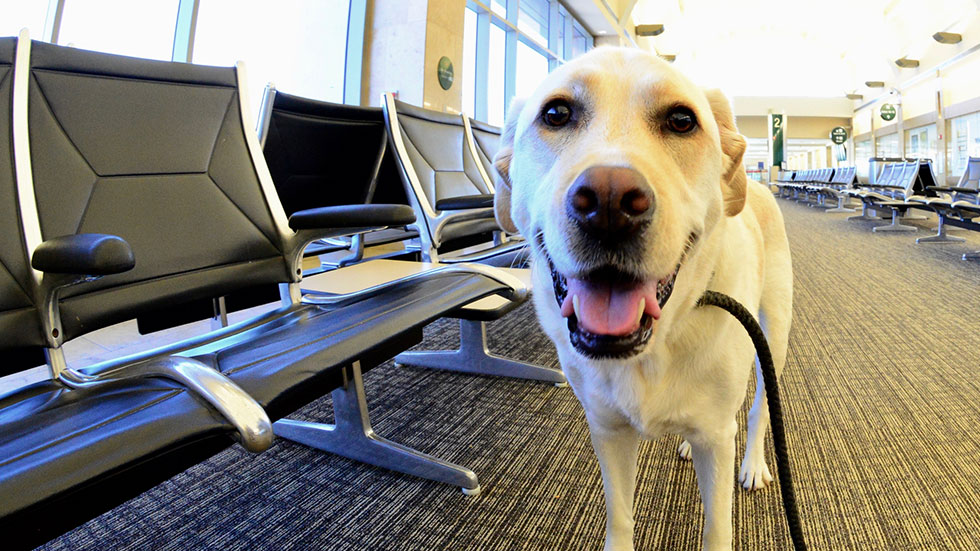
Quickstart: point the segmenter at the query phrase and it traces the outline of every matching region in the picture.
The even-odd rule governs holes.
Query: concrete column
[[[384,0],[368,0],[364,53],[361,105],[380,106],[380,97],[386,91],[397,91],[399,99],[411,104],[439,111],[458,113],[462,106],[461,82],[462,78],[463,26],[465,3],[457,0],[402,0],[395,2]],[[443,90],[439,83],[437,69],[439,59],[445,55],[453,62],[454,81],[449,90]]]

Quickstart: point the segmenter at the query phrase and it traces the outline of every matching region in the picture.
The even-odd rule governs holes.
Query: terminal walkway
[[[970,550],[980,548],[980,335],[962,328],[980,313],[980,266],[958,260],[963,253],[980,249],[980,233],[958,232],[967,242],[925,247],[904,236],[870,233],[875,222],[858,222],[780,200],[791,242],[795,273],[795,308],[788,363],[782,383],[788,435],[806,537],[812,550]],[[600,480],[582,411],[569,388],[387,365],[365,374],[375,428],[396,440],[479,471],[485,491],[472,499],[453,488],[352,462],[279,439],[272,449],[256,457],[234,447],[43,547],[48,550],[399,550],[600,550],[604,515]],[[701,515],[693,468],[675,457],[679,438],[668,437],[642,445],[636,516],[638,550],[699,550]],[[777,487],[758,493],[734,492],[735,550],[789,550]],[[489,330],[492,350],[541,365],[558,366],[552,346],[539,330],[529,304]],[[456,343],[456,320],[442,320],[427,328],[423,347],[442,348]],[[303,410],[298,417],[321,420],[331,411],[328,397]],[[927,233],[936,220],[915,223]]]

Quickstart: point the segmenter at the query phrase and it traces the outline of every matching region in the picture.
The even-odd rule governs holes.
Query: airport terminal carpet
[[[980,234],[956,232],[968,238],[966,245],[915,245],[912,234],[872,234],[872,222],[857,222],[782,200],[795,266],[795,312],[788,363],[782,383],[787,428],[804,528],[811,550],[980,550],[980,264],[959,261],[961,253],[980,249]],[[280,440],[271,451],[255,456],[234,448],[44,546],[50,550],[476,550],[601,550],[604,512],[599,476],[581,409],[569,388],[384,365],[366,374],[374,427],[384,436],[474,469],[482,480],[483,494],[471,499],[454,488],[376,469]],[[677,437],[668,437],[642,445],[636,512],[638,550],[700,550],[701,510],[692,467],[676,458]],[[790,549],[777,487],[754,494],[736,488],[734,512],[735,550]],[[492,346],[497,352],[555,366],[555,352],[538,328],[529,306],[492,325]],[[425,345],[439,348],[455,341],[455,322],[444,320],[427,329]],[[323,420],[330,410],[326,399],[304,409],[298,417]],[[919,224],[919,236],[928,235],[933,222]]]

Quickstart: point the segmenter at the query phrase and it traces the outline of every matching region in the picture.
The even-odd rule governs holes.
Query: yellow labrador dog
[[[639,440],[676,432],[686,438],[679,452],[694,463],[705,512],[703,550],[732,549],[732,474],[735,457],[736,413],[743,404],[755,354],[750,339],[735,319],[717,307],[696,307],[696,301],[708,289],[728,294],[759,315],[769,339],[778,374],[784,365],[791,319],[792,277],[790,254],[781,214],[771,193],[764,186],[747,181],[741,160],[747,144],[737,131],[729,102],[719,91],[702,91],[660,58],[640,50],[602,47],[552,72],[533,95],[511,108],[495,163],[499,173],[495,209],[501,227],[525,235],[531,243],[535,306],[542,326],[556,345],[562,366],[585,411],[606,494],[606,550],[633,550],[633,504]],[[762,379],[759,375],[739,479],[746,489],[762,488],[772,480],[763,452],[768,413]]]

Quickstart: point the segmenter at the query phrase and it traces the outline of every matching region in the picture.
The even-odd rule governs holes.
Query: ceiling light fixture
[[[895,61],[896,65],[901,68],[915,68],[919,67],[920,63],[918,60],[908,59],[907,57],[903,57]]]
[[[864,85],[870,88],[883,88],[885,84],[883,81],[866,81]]]
[[[962,35],[957,33],[943,32],[938,32],[933,35],[933,39],[942,44],[959,44],[962,40]]]
[[[847,99],[854,100],[862,100],[864,96],[861,94],[853,93],[850,93],[846,94]]]
[[[637,36],[642,36],[646,37],[651,36],[658,36],[664,32],[664,25],[660,24],[648,24],[646,25],[636,25],[635,32]]]
[[[659,57],[670,63],[674,62],[676,58],[676,55],[672,54],[660,54]]]

